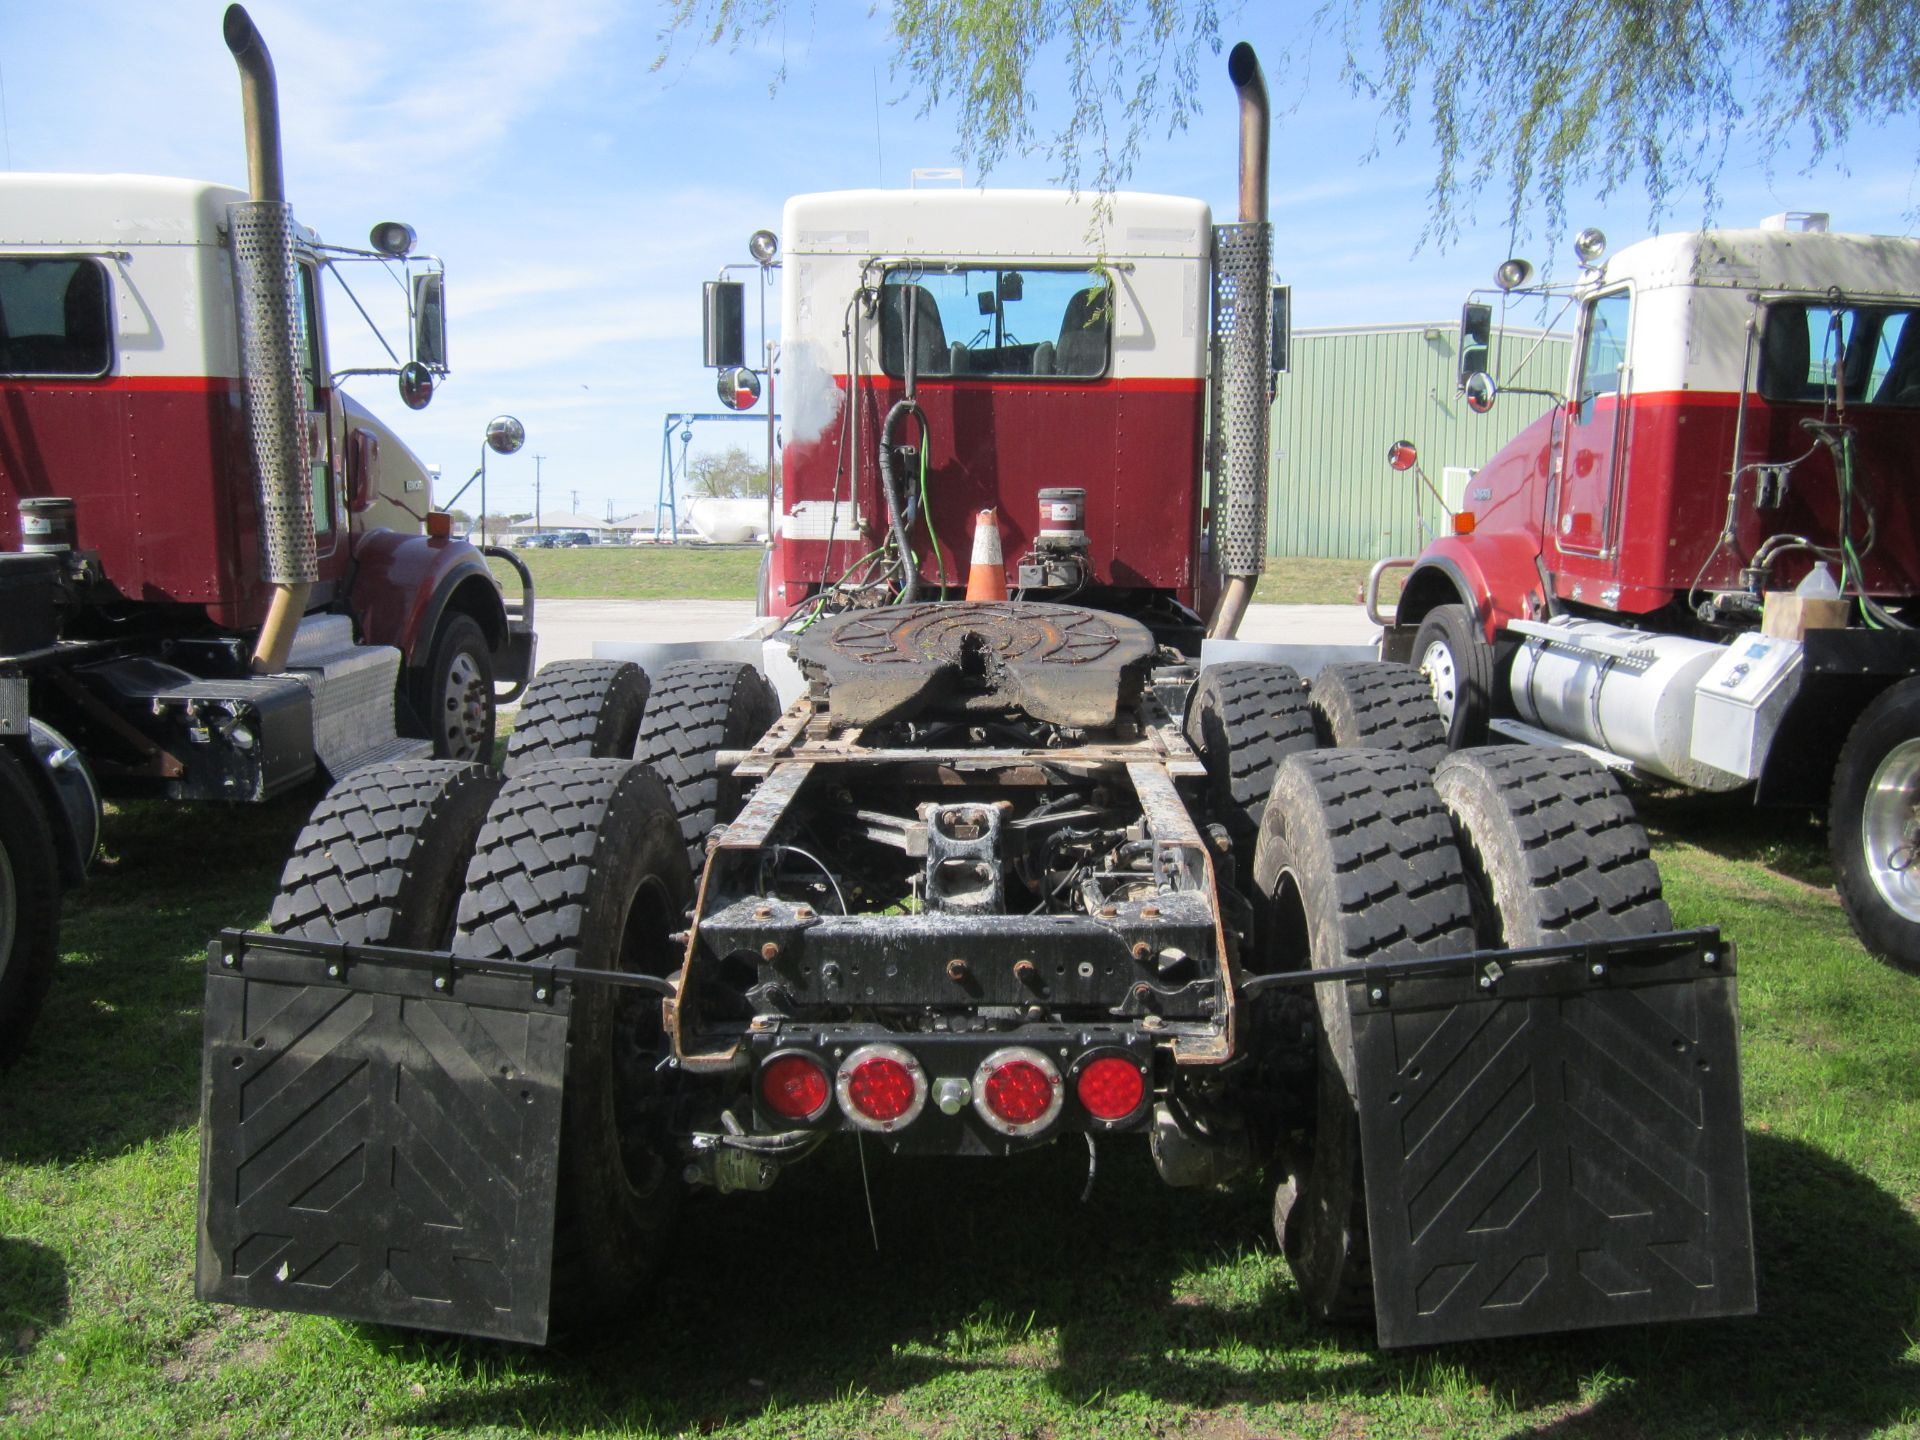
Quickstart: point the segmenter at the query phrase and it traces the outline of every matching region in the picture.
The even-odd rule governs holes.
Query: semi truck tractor
[[[829,1146],[994,1161],[1037,1145],[1144,1152],[1171,1186],[1254,1185],[1312,1313],[1373,1326],[1386,1345],[1750,1311],[1754,1304],[1732,950],[1713,930],[1674,931],[1644,836],[1613,777],[1583,756],[1523,749],[1450,756],[1424,679],[1378,660],[1299,672],[1221,641],[1260,568],[1272,358],[1263,86],[1248,46],[1228,61],[1242,103],[1242,215],[1221,227],[1201,201],[1116,194],[1102,230],[1074,196],[865,192],[797,198],[751,248],[782,283],[779,375],[722,373],[734,395],[779,389],[787,442],[771,582],[779,629],[739,658],[592,659],[547,666],[530,686],[500,774],[454,759],[375,766],[334,787],[295,846],[268,931],[223,933],[208,952],[198,1294],[217,1301],[536,1341],[633,1302],[685,1196],[764,1191]],[[709,357],[741,369],[740,305],[709,292]],[[754,1287],[760,1257],[713,1255],[715,1281]],[[957,598],[964,577],[1008,598]]]
[[[295,220],[284,196],[272,60],[241,7],[224,17],[246,104],[249,188],[135,175],[0,174],[0,1064],[20,1049],[54,968],[62,888],[81,880],[97,842],[102,795],[222,802],[264,801],[308,780],[411,753],[487,759],[492,747],[496,682],[524,679],[532,659],[531,586],[509,606],[480,554],[432,513],[428,473],[391,429],[348,395],[330,348],[324,276],[356,262],[394,267],[409,297],[410,357],[397,370],[406,403],[424,406],[447,365],[441,264],[413,254],[409,227],[382,223],[366,249],[330,245]]]
[[[1825,214],[1793,212],[1751,228],[1681,233],[1641,241],[1609,257],[1597,230],[1577,237],[1578,279],[1560,288],[1533,286],[1526,261],[1505,261],[1495,291],[1468,300],[1457,382],[1470,408],[1485,411],[1501,391],[1491,378],[1493,296],[1550,295],[1574,316],[1573,371],[1546,413],[1472,475],[1457,523],[1414,558],[1382,563],[1410,568],[1382,647],[1427,673],[1455,747],[1496,739],[1575,747],[1627,776],[1709,792],[1745,791],[1759,804],[1812,806],[1826,813],[1836,889],[1866,949],[1908,971],[1920,971],[1920,629],[1920,533],[1909,479],[1920,461],[1920,240],[1831,232]]]

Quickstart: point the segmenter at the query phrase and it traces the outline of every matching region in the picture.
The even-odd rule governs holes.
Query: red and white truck
[[[444,515],[430,515],[429,474],[394,432],[344,392],[329,346],[323,275],[354,260],[399,267],[408,286],[411,358],[398,369],[405,402],[423,406],[447,364],[440,262],[413,256],[409,227],[383,223],[366,250],[329,245],[296,221],[284,199],[272,65],[244,10],[233,6],[224,21],[247,101],[250,189],[141,175],[0,175],[0,1064],[19,1049],[54,966],[61,887],[82,877],[97,840],[101,794],[257,802],[324,771],[336,778],[372,761],[412,753],[489,758],[498,680],[521,682],[532,666],[531,587],[510,607],[477,548],[451,537]],[[517,444],[511,421],[495,445]]]
[[[1650,782],[1710,791],[1749,790],[1758,803],[1826,807],[1836,887],[1866,948],[1905,969],[1920,969],[1920,604],[1920,520],[1912,485],[1920,455],[1920,239],[1830,233],[1824,214],[1789,214],[1753,227],[1648,238],[1607,258],[1598,231],[1577,238],[1580,278],[1561,292],[1576,316],[1571,377],[1546,413],[1472,476],[1456,525],[1413,559],[1382,562],[1411,568],[1382,648],[1428,673],[1457,747],[1497,738],[1576,746]],[[1488,372],[1492,305],[1470,301],[1463,315],[1459,385],[1470,407],[1484,412],[1499,393]],[[1503,292],[1535,293],[1525,261],[1506,261],[1496,279]]]

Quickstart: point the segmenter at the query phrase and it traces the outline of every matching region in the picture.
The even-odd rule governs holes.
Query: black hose
[[[921,445],[926,443],[927,427],[924,414],[912,399],[902,399],[894,404],[886,416],[881,432],[878,462],[889,516],[890,528],[899,555],[902,572],[901,601],[911,603],[919,596],[919,579],[909,546],[904,502],[898,494],[894,462],[894,438],[900,419],[911,413],[919,423]]]

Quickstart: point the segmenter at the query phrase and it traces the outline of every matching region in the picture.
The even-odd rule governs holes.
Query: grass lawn
[[[754,599],[763,551],[758,546],[714,547],[690,546],[602,546],[517,552],[532,573],[538,598],[686,599]],[[508,563],[490,558],[489,565],[511,596],[518,595],[518,577]]]
[[[1164,1189],[1138,1147],[1106,1146],[1091,1202],[1080,1204],[1085,1154],[1067,1145],[1004,1162],[901,1162],[868,1150],[876,1253],[857,1155],[845,1148],[794,1170],[771,1193],[691,1204],[667,1267],[629,1317],[561,1350],[541,1351],[198,1304],[191,1296],[201,973],[206,938],[218,927],[259,923],[310,794],[250,812],[132,807],[109,820],[110,866],[66,908],[66,963],[28,1056],[0,1085],[0,1434],[25,1437],[204,1435],[1203,1437],[1604,1437],[1920,1435],[1920,985],[1864,958],[1826,888],[1822,846],[1810,823],[1696,798],[1645,801],[1679,923],[1719,922],[1741,947],[1745,1082],[1761,1303],[1760,1317],[1382,1354],[1365,1335],[1316,1329],[1264,1230],[1266,1195],[1252,1182],[1205,1194]]]
[[[754,599],[761,553],[759,547],[644,546],[640,547],[595,546],[576,549],[519,551],[534,577],[537,596],[553,598],[686,599]],[[1357,603],[1371,562],[1303,557],[1271,557],[1256,590],[1255,603]],[[518,579],[508,564],[494,559],[488,563],[512,594],[517,594]],[[1381,590],[1385,603],[1396,597],[1403,571],[1390,572]]]

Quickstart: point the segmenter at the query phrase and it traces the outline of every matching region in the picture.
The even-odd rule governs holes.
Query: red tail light
[[[917,1118],[927,1099],[928,1083],[923,1067],[906,1051],[895,1045],[877,1044],[859,1047],[843,1062],[836,1084],[841,1109],[852,1123],[863,1128],[885,1132],[900,1128]]]
[[[814,1121],[824,1112],[831,1098],[831,1088],[824,1066],[813,1056],[800,1052],[774,1054],[763,1064],[759,1073],[759,1086],[762,1103],[771,1114],[783,1119],[799,1121]]]
[[[973,1084],[974,1105],[978,1114],[991,1128],[1013,1137],[1034,1134],[1050,1125],[1062,1109],[1064,1088],[1058,1068],[1040,1051],[1026,1047],[1006,1047],[991,1054],[976,1071]]]
[[[1111,1123],[1127,1120],[1140,1112],[1147,1095],[1146,1076],[1139,1062],[1128,1056],[1117,1054],[1107,1054],[1094,1057],[1082,1065],[1075,1078],[1076,1095],[1083,1108],[1096,1120]]]

